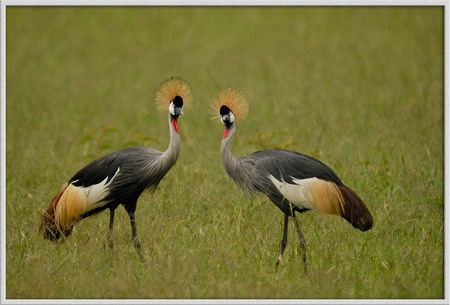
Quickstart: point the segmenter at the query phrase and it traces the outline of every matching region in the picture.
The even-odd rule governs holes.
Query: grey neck
[[[254,183],[258,181],[257,177],[255,175],[255,168],[253,168],[251,164],[246,161],[246,157],[240,158],[236,158],[232,155],[230,151],[229,144],[234,133],[236,128],[233,122],[229,129],[227,137],[222,140],[221,149],[221,154],[223,163],[226,171],[229,176],[245,191],[249,193],[256,190]]]
[[[169,113],[169,123],[170,137],[170,141],[169,145],[167,149],[161,156],[162,162],[166,163],[169,167],[173,166],[177,160],[178,156],[180,152],[181,143],[179,133],[177,133],[172,123],[173,116]]]
[[[229,175],[234,178],[235,175],[237,171],[237,161],[235,157],[231,154],[229,146],[232,137],[236,129],[235,124],[236,123],[232,123],[229,129],[229,132],[226,138],[223,139],[221,145],[221,154],[223,163],[226,170]]]

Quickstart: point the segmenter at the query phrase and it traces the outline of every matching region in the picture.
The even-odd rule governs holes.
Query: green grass
[[[435,7],[283,7],[184,7],[89,8],[75,7],[7,7],[6,124],[6,298],[290,298],[444,298],[444,286],[443,67],[443,8]],[[221,124],[209,120],[208,103],[221,89],[229,85],[240,87],[251,99],[249,119],[238,123],[231,150],[237,157],[268,147],[288,148],[317,157],[335,170],[345,183],[362,197],[376,220],[373,229],[364,233],[354,229],[343,219],[312,212],[298,217],[307,242],[308,273],[304,275],[297,238],[291,221],[288,245],[280,271],[274,272],[283,220],[281,212],[264,196],[245,197],[227,176],[220,159]],[[167,114],[156,112],[152,97],[161,82],[174,75],[187,79],[193,87],[195,102],[179,120],[182,148],[177,164],[166,176],[155,193],[143,195],[138,202],[136,219],[147,265],[142,265],[130,243],[131,234],[127,214],[121,207],[116,212],[114,254],[107,248],[108,212],[81,221],[65,244],[53,245],[38,234],[39,219],[62,184],[92,159],[130,145],[142,144],[165,150],[169,140]]]

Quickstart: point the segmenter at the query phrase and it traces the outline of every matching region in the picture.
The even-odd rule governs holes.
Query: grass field
[[[144,299],[177,298],[282,298],[297,299],[424,298],[444,298],[444,56],[443,8],[435,7],[135,7],[124,8],[102,7],[8,7],[6,13],[6,90],[6,298],[121,298]],[[251,99],[249,118],[239,123],[231,146],[235,156],[244,156],[256,150],[275,147],[300,151],[325,161],[365,201],[376,221],[371,231],[361,233],[343,219],[313,212],[298,216],[307,242],[308,271],[305,275],[293,223],[289,223],[289,241],[279,273],[274,269],[282,232],[282,213],[264,196],[245,197],[226,175],[219,155],[223,126],[209,119],[208,104],[219,90],[231,85],[241,88]],[[64,244],[56,245],[45,240],[37,233],[42,213],[63,184],[92,159],[130,145],[146,145],[165,151],[170,140],[166,113],[157,112],[152,99],[160,83],[171,76],[181,76],[192,84],[195,102],[179,120],[182,148],[176,166],[167,174],[154,194],[144,193],[138,202],[136,220],[147,263],[143,266],[131,244],[131,234],[125,209],[119,207],[116,214],[114,254],[107,247],[108,212],[83,220]]]

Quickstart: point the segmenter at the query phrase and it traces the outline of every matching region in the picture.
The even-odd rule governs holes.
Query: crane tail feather
[[[79,220],[81,216],[86,210],[86,201],[76,186],[67,182],[58,194],[52,200],[48,208],[43,214],[39,230],[43,234],[45,239],[56,241],[63,237],[68,237],[71,233],[74,225]]]
[[[314,205],[314,208],[323,212],[340,216],[347,220],[354,227],[362,231],[366,231],[372,228],[373,222],[373,218],[365,204],[353,190],[346,186],[339,186],[332,182],[321,180],[319,179],[315,185],[312,193]]]
[[[373,218],[367,207],[357,194],[353,190],[346,186],[337,186],[343,201],[343,208],[341,211],[341,216],[347,220],[351,224],[356,228],[362,231],[366,231],[372,228],[373,222]]]
[[[98,213],[104,209],[109,201],[103,199],[107,198],[109,191],[108,187],[120,171],[119,167],[113,177],[109,181],[107,176],[102,182],[88,186],[77,186],[72,183],[68,183],[64,184],[60,192],[54,198],[51,202],[47,210],[43,213],[40,229],[44,234],[44,238],[56,241],[62,236],[67,237],[71,232],[74,225],[84,217]]]
[[[39,229],[40,233],[43,233],[44,238],[49,240],[56,241],[60,239],[62,231],[58,225],[55,218],[55,212],[57,208],[58,204],[68,185],[68,183],[65,183],[62,188],[60,192],[53,198],[49,206],[42,216],[41,223]],[[69,234],[70,234],[70,232],[66,232]]]

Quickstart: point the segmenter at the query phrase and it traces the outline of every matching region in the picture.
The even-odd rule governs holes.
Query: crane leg
[[[134,200],[129,200],[128,202],[124,204],[124,207],[128,214],[130,218],[130,222],[132,231],[132,243],[133,245],[136,249],[142,263],[146,263],[145,262],[144,258],[141,252],[141,246],[137,233],[136,223],[134,214],[136,209],[137,198],[132,199]]]
[[[108,244],[111,250],[112,250],[114,246],[113,233],[113,226],[115,210],[111,208],[110,211],[110,221],[109,225],[108,240]]]
[[[283,236],[279,246],[279,254],[276,265],[278,267],[281,262],[287,243],[288,224],[289,215],[287,214],[286,213],[284,217],[284,221]]]
[[[141,245],[137,234],[136,223],[134,213],[134,211],[130,211],[132,212],[129,212],[130,222],[132,230],[132,243],[136,249],[142,263],[145,263],[144,257],[142,256],[141,249]]]
[[[296,229],[296,231],[298,235],[300,240],[300,244],[299,244],[301,251],[302,249],[303,255],[304,270],[305,274],[307,272],[306,257],[306,246],[305,239],[301,231],[300,227],[296,218],[294,214],[293,218]]]

